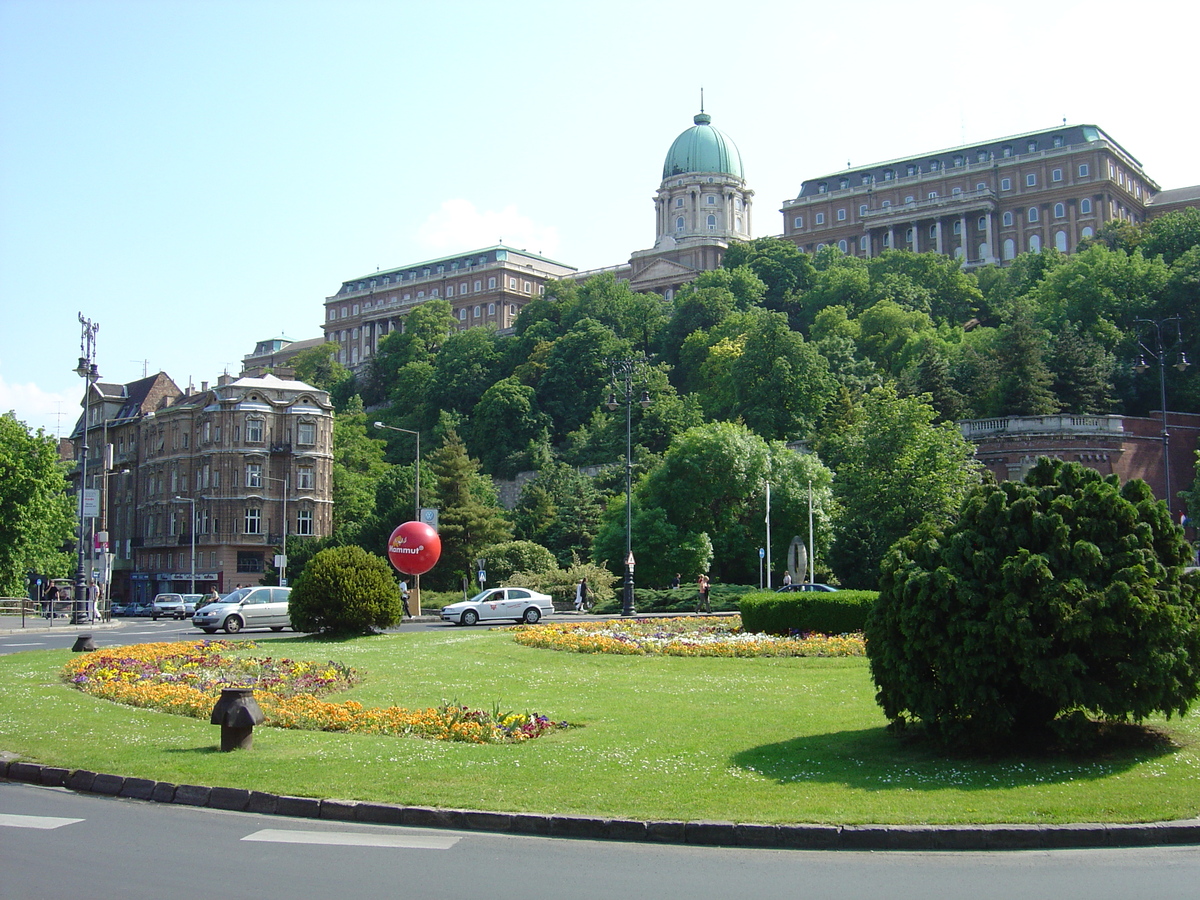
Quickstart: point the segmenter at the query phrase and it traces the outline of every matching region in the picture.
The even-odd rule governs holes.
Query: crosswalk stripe
[[[48,830],[62,827],[70,824],[85,821],[79,818],[52,817],[46,816],[29,816],[10,814],[0,814],[0,826]]]
[[[243,837],[243,841],[351,846],[369,846],[408,849],[427,849],[444,850],[452,848],[461,838],[437,835],[389,834],[342,832],[329,832],[265,829]]]

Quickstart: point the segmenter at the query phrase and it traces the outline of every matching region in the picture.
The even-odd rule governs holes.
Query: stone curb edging
[[[288,796],[241,789],[184,785],[49,766],[0,758],[0,779],[123,798],[262,814],[348,822],[567,838],[768,849],[833,850],[1002,850],[1115,848],[1200,844],[1200,818],[1156,823],[1037,825],[1016,824],[944,826],[928,825],[778,825],[707,821],[648,821],[439,808]]]

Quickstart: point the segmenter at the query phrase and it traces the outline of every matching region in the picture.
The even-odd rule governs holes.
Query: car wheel
[[[231,615],[224,621],[223,626],[225,631],[230,634],[238,633],[242,628],[242,621],[236,616]]]
[[[522,619],[523,622],[530,625],[535,624],[540,620],[541,616],[540,610],[535,607],[530,607],[524,611]]]
[[[201,629],[204,633],[209,634],[213,634],[218,630],[215,628],[206,627]]]
[[[478,621],[478,615],[476,611],[472,610],[467,610],[462,613],[460,621],[462,625],[471,626],[475,625]]]
[[[158,617],[156,614],[152,614],[151,619],[152,617],[152,620],[156,621]]]
[[[273,632],[282,632],[284,627],[285,626],[272,626],[270,630]]]

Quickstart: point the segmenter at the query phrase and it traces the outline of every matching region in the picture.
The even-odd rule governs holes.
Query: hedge
[[[800,633],[842,634],[862,631],[868,613],[878,596],[878,592],[862,590],[844,590],[831,592],[794,592],[790,593],[758,592],[748,594],[739,600],[743,629],[748,632],[784,635]]]

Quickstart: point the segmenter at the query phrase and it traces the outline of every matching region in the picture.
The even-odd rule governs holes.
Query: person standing
[[[704,611],[706,614],[711,612],[709,597],[710,583],[707,574],[703,573],[697,579],[699,597],[698,595],[697,612]]]
[[[410,597],[408,584],[406,579],[402,578],[399,585],[402,599],[402,614],[405,616],[412,616],[409,607],[409,597]]]
[[[59,588],[51,581],[42,596],[42,612],[43,616],[49,619],[53,617],[55,601],[59,598]]]
[[[575,600],[575,607],[578,612],[584,612],[588,607],[588,588],[586,578],[584,576],[577,585]]]
[[[790,572],[785,572],[783,579],[783,586],[786,587],[792,585],[792,578]]]
[[[676,589],[680,587],[681,581],[681,577],[679,573],[676,573],[670,584],[670,589]]]

